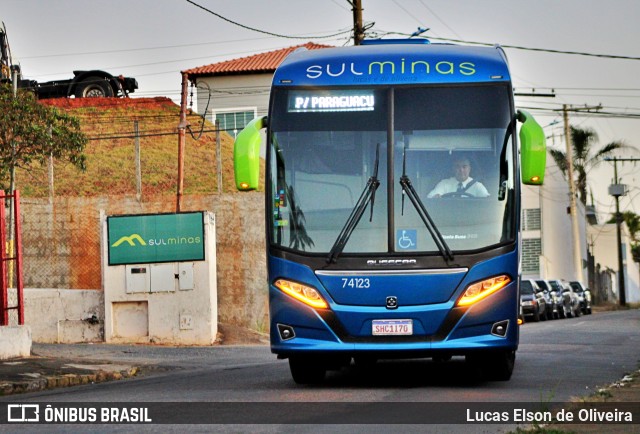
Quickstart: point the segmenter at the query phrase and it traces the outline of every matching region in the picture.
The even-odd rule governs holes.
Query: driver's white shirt
[[[451,177],[440,181],[435,187],[426,197],[431,198],[437,195],[443,195],[449,193],[457,193],[459,181],[455,177]],[[464,193],[471,196],[478,197],[487,197],[490,195],[487,189],[480,182],[476,182],[468,188]],[[474,179],[470,177],[462,182],[463,188],[464,188]]]

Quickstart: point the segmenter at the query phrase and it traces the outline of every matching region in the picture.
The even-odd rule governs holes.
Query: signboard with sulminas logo
[[[203,213],[198,211],[189,213],[115,216],[107,217],[108,265],[118,265],[148,263],[191,261],[200,261],[205,259]]]

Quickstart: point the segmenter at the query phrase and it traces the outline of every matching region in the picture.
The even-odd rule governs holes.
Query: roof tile
[[[197,67],[183,71],[188,74],[190,78],[204,76],[212,76],[231,75],[266,72],[273,72],[288,55],[299,48],[306,48],[310,50],[328,48],[332,46],[312,43],[312,42],[259,54],[245,57]]]

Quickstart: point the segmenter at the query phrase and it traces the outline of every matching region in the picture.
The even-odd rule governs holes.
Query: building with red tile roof
[[[332,46],[309,42],[304,44],[207,65],[200,66],[182,71],[187,74],[190,82],[197,86],[197,112],[204,115],[208,120],[215,121],[217,118],[220,122],[220,128],[226,130],[233,136],[252,119],[267,113],[272,76],[276,69],[287,56],[296,50],[302,48],[311,50],[327,48]]]

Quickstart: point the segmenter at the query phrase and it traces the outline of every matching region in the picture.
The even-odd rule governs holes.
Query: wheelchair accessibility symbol
[[[400,250],[414,250],[418,247],[416,246],[417,242],[417,230],[397,230],[397,237],[396,235],[397,243],[397,248]]]

